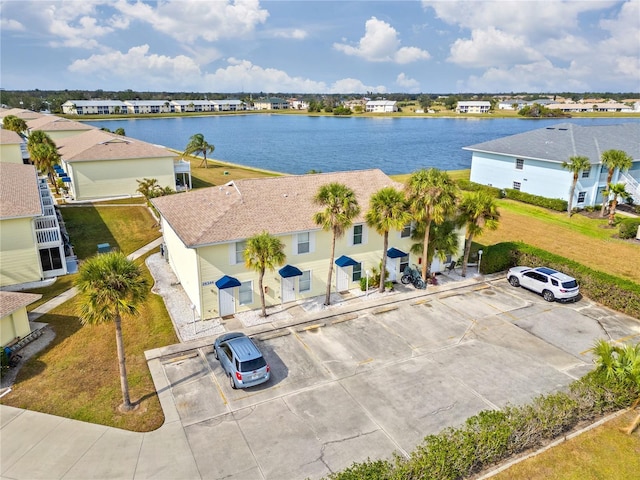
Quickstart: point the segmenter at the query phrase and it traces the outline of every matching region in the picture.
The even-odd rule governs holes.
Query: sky
[[[351,1],[165,0],[161,1],[101,0],[46,1],[0,0],[0,87],[9,90],[117,90],[186,92],[343,93],[378,94],[393,93],[640,92],[640,0],[615,1],[583,0],[529,0]]]

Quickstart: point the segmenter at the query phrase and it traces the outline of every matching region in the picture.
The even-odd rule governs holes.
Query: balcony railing
[[[53,228],[36,229],[36,236],[37,242],[39,247],[61,245],[61,240],[60,231],[57,226]]]

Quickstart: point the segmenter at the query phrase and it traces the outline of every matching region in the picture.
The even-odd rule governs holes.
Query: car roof
[[[253,342],[249,337],[243,335],[233,337],[230,339],[226,340],[227,345],[234,351],[236,356],[241,362],[261,357],[262,355]]]
[[[535,269],[535,270],[553,277],[561,281],[575,280],[574,278],[563,273],[557,271],[553,269],[546,267],[539,267]]]

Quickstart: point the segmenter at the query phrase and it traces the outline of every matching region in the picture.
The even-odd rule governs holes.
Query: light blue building
[[[602,203],[602,191],[607,188],[606,181],[608,170],[602,163],[601,156],[604,151],[613,149],[625,151],[633,160],[632,167],[626,172],[615,171],[612,181],[625,183],[627,192],[633,196],[635,203],[640,204],[640,123],[631,123],[603,126],[584,126],[568,123],[563,123],[462,148],[472,152],[471,181],[500,188],[509,188],[540,196],[569,200],[570,191],[573,175],[570,171],[562,167],[562,162],[569,161],[571,156],[588,156],[592,167],[579,175],[572,205],[581,208]]]

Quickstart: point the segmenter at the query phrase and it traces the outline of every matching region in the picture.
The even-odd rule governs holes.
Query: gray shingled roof
[[[162,147],[128,137],[115,135],[98,129],[92,129],[85,132],[56,140],[60,155],[65,162],[111,160],[151,158],[159,158],[176,157],[177,155]]]
[[[384,186],[392,186],[401,189],[402,185],[394,181],[378,169],[370,170],[294,176],[238,180],[229,184],[156,198],[151,200],[164,219],[188,247],[193,247],[248,238],[264,230],[274,235],[319,229],[313,221],[313,215],[322,209],[312,201],[320,186],[334,182],[343,183],[355,191],[362,212],[356,222],[363,222],[370,196]]]
[[[27,125],[30,130],[55,131],[83,131],[97,128],[94,126],[71,120],[56,116],[50,115],[46,115],[36,119],[28,120]]]
[[[604,151],[612,149],[623,150],[636,161],[640,159],[640,123],[630,123],[602,126],[582,126],[570,123],[564,123],[469,146],[462,149],[472,151],[510,155],[528,159],[538,159],[556,162],[568,161],[569,157],[578,155],[588,157],[592,164],[600,163],[601,155]]]
[[[22,138],[20,135],[13,131],[0,128],[0,144],[22,144]]]
[[[0,162],[0,172],[2,179],[0,183],[0,219],[18,218],[43,215],[36,171],[34,166],[30,165]]]
[[[40,299],[43,295],[39,294],[20,292],[0,291],[0,319],[11,314],[20,308],[28,305]]]

